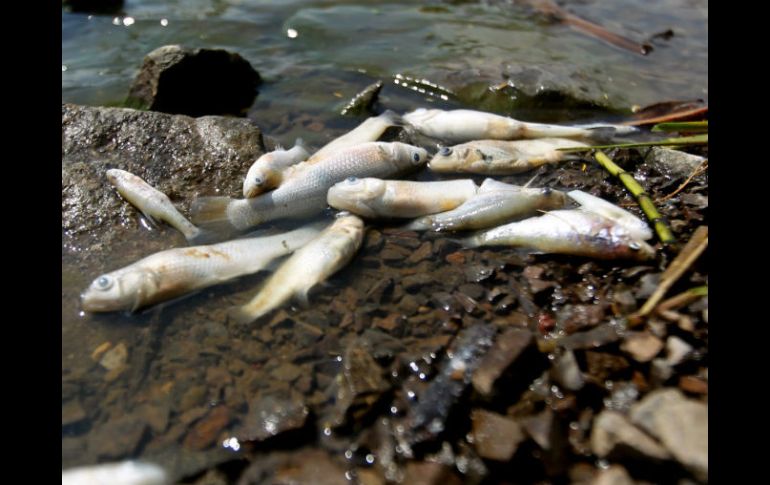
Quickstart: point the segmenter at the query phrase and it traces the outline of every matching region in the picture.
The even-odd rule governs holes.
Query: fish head
[[[388,150],[390,156],[397,164],[400,168],[405,169],[414,168],[422,166],[429,160],[429,153],[423,148],[399,142],[390,142],[392,143],[387,143],[385,149]]]
[[[453,147],[445,146],[440,148],[438,152],[433,157],[428,167],[436,171],[458,171],[476,161],[479,157],[476,150],[472,150],[462,145],[458,145]]]
[[[330,229],[336,231],[343,233],[349,236],[349,240],[353,241],[357,244],[362,240],[364,228],[364,224],[362,219],[355,215],[349,214],[337,218]]]
[[[345,210],[367,217],[376,217],[376,212],[372,209],[370,204],[385,193],[386,185],[384,180],[373,178],[365,178],[349,177],[345,180],[338,183],[330,188],[327,194],[327,201],[329,205],[338,209]]]
[[[553,189],[549,187],[544,187],[540,188],[525,189],[537,192],[538,196],[541,197],[542,202],[541,209],[546,210],[564,208],[567,204],[569,199],[565,193],[559,190]]]
[[[110,169],[106,171],[106,176],[108,180],[111,184],[115,185],[122,179],[125,172],[119,169]]]
[[[148,285],[152,284],[152,277],[145,271],[140,270],[124,271],[120,270],[110,273],[104,274],[96,278],[81,296],[83,310],[91,312],[104,312],[126,310],[134,311],[142,305],[144,296],[149,294]]]
[[[251,198],[255,197],[270,187],[271,182],[274,178],[273,171],[263,168],[264,169],[254,170],[249,172],[244,180],[243,187],[243,194],[245,198]]]

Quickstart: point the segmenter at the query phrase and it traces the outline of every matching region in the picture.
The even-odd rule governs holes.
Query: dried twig
[[[697,259],[707,247],[708,243],[708,226],[701,226],[695,232],[689,241],[677,256],[662,274],[660,282],[657,288],[640,310],[628,318],[629,326],[633,327],[641,323],[644,317],[651,313],[656,307],[665,294]]]
[[[708,166],[708,159],[704,159],[693,171],[683,183],[673,192],[663,197],[656,199],[655,203],[660,203],[665,201],[673,197],[686,187],[692,180],[695,177],[703,173],[707,170]]]

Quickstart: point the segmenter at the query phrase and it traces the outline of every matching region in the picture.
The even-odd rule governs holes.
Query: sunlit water
[[[399,79],[422,78],[454,90],[477,80],[501,82],[505,65],[535,65],[563,72],[587,72],[604,91],[609,104],[617,109],[675,99],[708,99],[707,1],[694,0],[640,0],[568,2],[570,11],[639,41],[670,28],[675,32],[672,39],[653,41],[654,51],[645,57],[619,49],[563,26],[548,24],[528,8],[508,2],[413,2],[146,0],[128,0],[121,16],[62,13],[62,101],[90,105],[120,105],[147,52],[166,44],[227,49],[244,56],[265,79],[248,115],[267,133],[289,147],[299,135],[316,147],[357,124],[359,120],[339,118],[339,109],[360,89],[379,78],[386,83],[379,99],[382,105],[400,112],[429,105],[448,107],[461,104],[405,88]],[[125,415],[141,415],[147,403],[172,401],[164,431],[149,431],[138,443],[142,456],[191,453],[177,442],[154,439],[172,432],[184,410],[176,403],[190,386],[205,385],[207,368],[231,366],[232,355],[264,352],[264,362],[249,370],[260,383],[246,390],[237,379],[233,384],[205,389],[195,406],[234,402],[239,410],[255,391],[272,388],[270,372],[304,348],[302,342],[292,341],[290,329],[275,328],[272,336],[261,335],[262,330],[225,327],[224,310],[249,298],[264,275],[252,276],[137,315],[87,315],[80,312],[78,295],[99,273],[119,268],[155,251],[183,244],[183,239],[169,227],[137,234],[137,239],[84,258],[73,258],[70,248],[62,248],[62,335],[63,405],[77,401],[88,417],[63,428],[63,467],[96,462],[108,423]],[[300,318],[323,330],[338,324],[343,315],[331,309],[332,298],[343,294],[346,286],[365,290],[383,277],[382,270],[369,267],[366,248],[351,267],[344,269],[317,298],[312,310],[300,312]],[[104,342],[128,346],[127,369],[113,382],[90,354]],[[313,363],[307,370],[324,369],[333,376],[336,361]],[[441,260],[427,266],[440,267]]]

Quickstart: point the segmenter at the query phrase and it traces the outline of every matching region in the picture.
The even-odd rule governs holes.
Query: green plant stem
[[[701,133],[708,133],[708,121],[695,121],[693,122],[668,122],[660,123],[652,127],[650,131],[657,132],[678,132]]]
[[[625,187],[636,199],[638,203],[650,222],[653,226],[658,237],[662,243],[667,245],[677,242],[675,237],[654,205],[650,197],[639,183],[634,179],[632,175],[625,171],[617,165],[603,152],[600,150],[594,154],[595,158],[600,165],[612,175],[618,177]]]
[[[675,146],[708,144],[708,133],[701,135],[673,138],[669,138],[658,141],[633,143],[629,143],[606,145],[597,145],[585,147],[578,147],[558,148],[557,151],[572,152],[585,152],[599,149],[622,148],[631,148],[651,146]]]

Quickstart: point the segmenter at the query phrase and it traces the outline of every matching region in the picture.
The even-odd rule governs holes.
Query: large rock
[[[146,56],[140,71],[130,89],[127,102],[134,107],[169,113],[197,116],[221,114],[241,114],[250,107],[257,93],[257,86],[262,82],[259,73],[240,55],[219,49],[190,49],[177,45],[167,45],[154,50]]]
[[[676,459],[690,470],[701,480],[706,480],[708,473],[708,406],[700,402],[686,398],[682,392],[675,388],[667,388],[650,393],[641,401],[631,409],[630,417],[632,422],[660,440]]]
[[[261,131],[248,120],[213,116],[196,118],[118,108],[91,107],[62,104],[62,226],[64,247],[71,255],[88,253],[127,240],[136,239],[140,231],[138,211],[120,197],[104,176],[108,168],[119,168],[136,174],[167,195],[185,213],[192,199],[199,195],[236,195],[240,192],[243,175],[253,161],[265,152]]]
[[[622,458],[656,460],[666,460],[670,458],[669,452],[663,447],[636,427],[624,416],[618,412],[605,410],[597,416],[594,422],[592,433],[590,438],[592,451],[601,458],[618,459]]]
[[[72,12],[78,12],[104,14],[111,14],[120,12],[124,4],[124,0],[63,0],[62,2],[63,6],[69,7]]]

